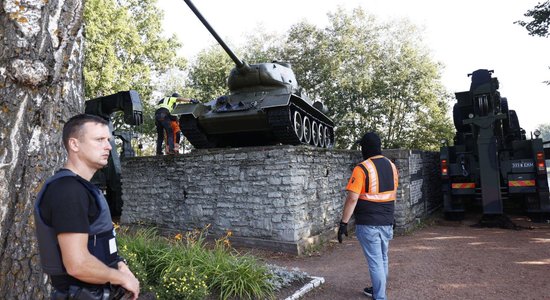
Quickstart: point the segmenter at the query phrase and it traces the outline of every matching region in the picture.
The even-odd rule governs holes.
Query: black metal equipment
[[[117,217],[121,215],[123,205],[121,187],[121,167],[120,162],[121,158],[136,156],[131,144],[132,136],[130,132],[124,131],[114,131],[112,119],[113,113],[122,111],[124,122],[130,125],[141,125],[143,122],[143,114],[141,102],[139,95],[135,90],[123,91],[110,95],[85,101],[85,113],[99,116],[108,121],[110,130],[114,136],[122,139],[122,150],[120,154],[116,151],[115,139],[111,139],[111,147],[112,147],[107,166],[96,173],[91,181],[103,190],[109,205],[110,210],[112,217]]]
[[[484,216],[498,216],[508,212],[525,213],[537,219],[550,215],[550,205],[548,181],[545,160],[550,154],[550,149],[543,148],[543,141],[537,137],[527,141],[524,129],[520,127],[517,115],[514,110],[509,110],[507,99],[500,96],[498,79],[492,76],[493,70],[480,69],[469,75],[472,79],[469,91],[455,93],[457,101],[453,108],[453,117],[456,133],[453,146],[442,145],[440,156],[444,210],[446,217],[450,219],[462,219],[469,204],[480,204]]]

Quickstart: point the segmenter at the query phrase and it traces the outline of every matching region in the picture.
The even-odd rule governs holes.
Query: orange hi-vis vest
[[[388,159],[381,155],[370,157],[370,158],[360,163],[358,166],[362,168],[366,178],[365,187],[365,193],[359,193],[359,199],[374,202],[388,202],[397,200],[398,174],[396,166]],[[387,172],[387,170],[378,170],[373,160],[382,158],[387,160],[390,163],[392,172],[392,179],[387,178],[389,174],[379,174],[379,172]],[[381,178],[386,178],[386,180],[393,180],[393,185],[392,189],[380,191],[381,187],[380,182]],[[389,186],[387,182],[385,186]]]

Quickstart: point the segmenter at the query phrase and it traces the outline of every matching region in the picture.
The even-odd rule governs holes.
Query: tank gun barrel
[[[245,66],[245,63],[238,58],[219,36],[216,32],[210,25],[190,0],[184,0],[184,1],[193,12],[199,19],[207,29],[213,36],[222,47],[225,51],[235,63],[238,69],[239,69]]]

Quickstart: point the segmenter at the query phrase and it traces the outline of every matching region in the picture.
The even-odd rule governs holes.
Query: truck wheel
[[[462,123],[463,117],[462,115],[459,107],[457,103],[453,107],[453,120],[455,128],[457,132],[462,132],[463,130],[464,132]]]
[[[506,118],[502,120],[502,125],[504,132],[505,136],[509,134],[510,120],[510,116],[508,106],[508,102],[506,97],[502,97],[501,100],[500,111],[507,116]]]
[[[549,223],[550,221],[550,213],[536,212],[530,212],[532,213],[528,213],[528,218],[534,223]]]
[[[459,221],[464,220],[464,212],[445,212],[445,219],[451,221]]]

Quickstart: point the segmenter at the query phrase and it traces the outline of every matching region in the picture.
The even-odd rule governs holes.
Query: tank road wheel
[[[312,132],[311,130],[312,138],[312,143],[314,146],[318,146],[319,142],[319,127],[316,121],[313,121],[312,124]]]
[[[324,138],[324,134],[325,128],[324,126],[320,124],[318,129],[318,133],[319,147],[324,147],[325,144],[323,143],[325,142]]]
[[[293,125],[295,133],[299,141],[300,140],[301,141],[303,137],[304,132],[303,127],[303,122],[302,117],[299,111],[294,111],[293,116]]]
[[[309,118],[306,116],[304,116],[303,121],[303,142],[309,144],[311,140],[311,124]]]
[[[332,145],[331,139],[331,135],[330,128],[326,127],[324,129],[324,143],[326,148],[330,148]]]

